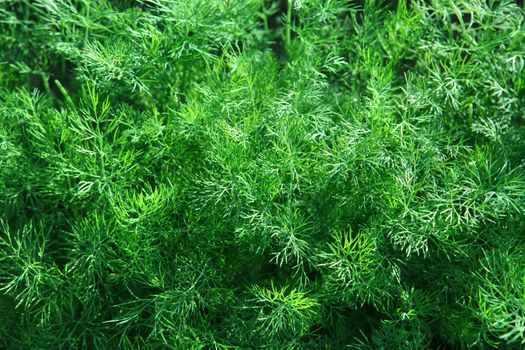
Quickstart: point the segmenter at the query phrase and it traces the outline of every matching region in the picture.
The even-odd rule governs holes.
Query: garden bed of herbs
[[[525,26],[523,1],[469,0],[355,1],[341,0],[0,0],[0,349],[523,349],[525,342]]]

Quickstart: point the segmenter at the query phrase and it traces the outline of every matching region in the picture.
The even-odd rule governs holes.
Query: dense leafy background
[[[481,0],[383,1],[300,0],[119,0],[0,0],[0,348],[11,349],[471,349],[521,349],[525,342],[525,36],[523,4],[510,1]]]

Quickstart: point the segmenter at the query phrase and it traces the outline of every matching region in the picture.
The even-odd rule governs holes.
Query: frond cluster
[[[0,0],[0,349],[522,349],[525,343],[525,30],[523,4],[513,1],[204,0]]]

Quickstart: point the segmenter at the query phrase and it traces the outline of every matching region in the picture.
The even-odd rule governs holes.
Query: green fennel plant
[[[525,343],[525,40],[524,6],[520,1],[466,0],[365,1],[335,0],[36,0],[0,0],[0,349],[522,349]]]

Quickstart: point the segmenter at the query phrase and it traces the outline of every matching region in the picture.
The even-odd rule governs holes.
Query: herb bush
[[[459,1],[227,0],[0,0],[0,348],[11,349],[519,349],[525,346],[525,36],[523,4],[510,1],[480,0]]]

